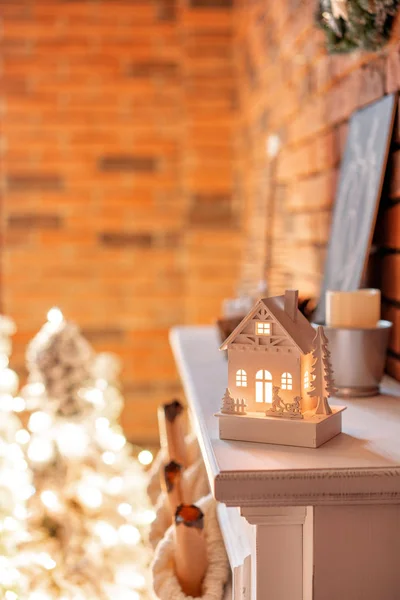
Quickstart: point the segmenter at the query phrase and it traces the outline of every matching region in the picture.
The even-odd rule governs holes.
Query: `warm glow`
[[[39,382],[35,382],[37,383],[28,384],[26,387],[28,394],[34,396],[38,396],[42,395],[45,391],[45,389],[44,384],[43,384]]]
[[[82,504],[91,509],[98,509],[101,505],[103,500],[103,496],[101,491],[97,488],[90,485],[84,483],[80,483],[78,487],[78,497]]]
[[[241,369],[236,372],[236,386],[239,387],[247,387],[247,374],[245,370]]]
[[[35,494],[36,490],[34,486],[32,485],[28,485],[22,495],[22,499],[27,500],[33,496]]]
[[[12,403],[12,408],[15,412],[19,413],[24,411],[26,407],[26,403],[24,399],[19,396],[14,397]]]
[[[96,379],[95,383],[97,388],[98,387],[100,390],[104,390],[108,387],[108,383],[106,379]]]
[[[304,387],[305,389],[309,388],[309,373],[307,370],[304,375]]]
[[[67,423],[58,429],[56,438],[58,447],[60,451],[65,457],[73,459],[74,458],[80,458],[84,456],[88,449],[90,442],[88,434],[83,426],[71,423]]]
[[[50,595],[45,592],[43,592],[37,591],[30,594],[28,600],[53,600],[53,599]]]
[[[138,458],[139,462],[143,465],[147,465],[146,466],[151,464],[153,460],[153,454],[148,450],[143,450],[139,453]]]
[[[14,514],[15,518],[21,521],[26,519],[27,515],[27,511],[25,507],[20,505],[18,505],[14,508],[13,512],[13,516]]]
[[[292,390],[292,376],[290,373],[286,373],[286,372],[282,374],[281,381],[281,386],[282,390]]]
[[[109,429],[110,425],[110,421],[106,418],[104,417],[100,417],[96,419],[96,423],[95,423],[97,431],[99,432],[103,432]]]
[[[116,457],[114,453],[109,451],[107,451],[102,454],[102,459],[105,464],[110,465],[114,464],[116,459]]]
[[[25,429],[21,429],[16,432],[15,437],[16,442],[23,445],[28,443],[30,439],[30,436],[29,432]]]
[[[24,471],[28,469],[28,463],[24,459],[20,459],[17,464],[16,466],[22,471]]]
[[[257,322],[256,325],[256,334],[259,335],[270,335],[271,333],[271,324],[268,322]]]
[[[256,402],[259,403],[272,403],[272,376],[270,372],[266,370],[259,370],[256,374],[256,389],[255,387],[256,395]]]
[[[136,589],[139,590],[144,589],[146,582],[145,577],[140,573],[138,573],[133,570],[131,565],[124,565],[118,569],[116,576],[116,581],[118,585]]]
[[[123,480],[120,476],[117,476],[113,477],[108,481],[107,488],[108,493],[112,495],[116,495],[120,493],[122,491],[123,485]]]
[[[50,510],[55,512],[60,510],[61,509],[61,505],[59,499],[57,495],[54,491],[50,490],[44,490],[40,495],[42,503]]]
[[[46,463],[52,460],[54,456],[54,449],[52,441],[44,438],[34,437],[31,441],[28,450],[28,457],[32,462],[37,463]]]
[[[41,552],[37,554],[36,558],[36,562],[42,566],[47,570],[51,570],[55,568],[56,567],[56,563],[47,552]]]
[[[99,442],[104,449],[115,452],[119,452],[124,446],[126,444],[126,440],[125,436],[119,433],[115,433],[112,429],[108,428],[99,432]]]
[[[28,423],[28,427],[32,433],[42,433],[50,428],[52,423],[52,419],[49,414],[41,411],[36,412],[32,413],[29,419]]]
[[[85,399],[93,404],[93,405],[102,406],[102,405],[104,401],[102,390],[94,388],[88,388],[90,389],[85,390],[84,395]]]
[[[55,307],[53,307],[48,311],[47,315],[47,319],[50,324],[54,327],[56,328],[57,327],[61,324],[64,319],[63,314],[59,308]]]
[[[13,397],[11,394],[7,393],[1,393],[1,387],[0,389],[0,410],[3,411],[9,412],[13,410]]]
[[[116,530],[113,526],[108,523],[104,521],[100,521],[95,524],[94,529],[95,533],[100,539],[102,544],[106,547],[110,547],[115,546],[118,542],[118,534]]]
[[[156,514],[154,510],[148,509],[146,510],[135,513],[134,518],[135,522],[138,524],[145,525],[150,524],[155,520],[156,516]]]
[[[141,539],[140,531],[135,527],[131,525],[126,524],[120,526],[118,530],[120,538],[122,542],[128,545],[134,545],[138,544]]]
[[[19,379],[16,373],[12,370],[8,368],[4,368],[0,373],[0,390],[5,393],[15,394],[17,392],[19,384]]]
[[[122,516],[126,517],[130,515],[132,512],[132,507],[130,504],[126,503],[121,503],[118,507],[118,513]]]
[[[17,531],[19,527],[19,524],[17,520],[12,517],[8,516],[4,518],[3,525],[5,531]]]
[[[18,595],[14,592],[10,590],[8,590],[5,594],[5,600],[18,600]]]

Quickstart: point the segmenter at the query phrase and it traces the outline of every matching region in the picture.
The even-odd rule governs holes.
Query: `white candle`
[[[326,325],[331,327],[340,328],[375,328],[380,318],[381,296],[380,290],[376,289],[362,289],[354,291],[326,291]]]

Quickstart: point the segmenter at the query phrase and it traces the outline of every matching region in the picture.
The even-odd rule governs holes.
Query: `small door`
[[[266,370],[261,370],[256,373],[256,383],[255,387],[256,395],[256,403],[272,403],[272,376],[270,372]]]

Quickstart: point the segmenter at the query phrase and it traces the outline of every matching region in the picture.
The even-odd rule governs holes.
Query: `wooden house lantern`
[[[283,296],[260,299],[222,345],[220,350],[228,350],[228,388],[225,393],[219,419],[221,439],[232,439],[312,447],[317,447],[341,432],[341,414],[343,407],[329,407],[328,399],[333,390],[333,380],[329,357],[328,341],[321,326],[315,330],[298,309],[298,291],[288,289]]]

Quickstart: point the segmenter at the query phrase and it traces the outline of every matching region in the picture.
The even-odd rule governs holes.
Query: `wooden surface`
[[[223,353],[218,351],[219,341],[217,330],[213,327],[175,327],[171,333],[171,342],[188,400],[192,408],[194,424],[198,434],[210,481],[216,498],[229,506],[297,506],[335,504],[374,504],[396,503],[400,502],[400,445],[399,441],[400,421],[400,385],[387,378],[383,386],[384,396],[348,401],[333,399],[334,404],[348,406],[343,416],[343,433],[317,449],[296,448],[274,445],[218,440],[218,419],[213,416],[219,409],[227,378],[227,364]]]

